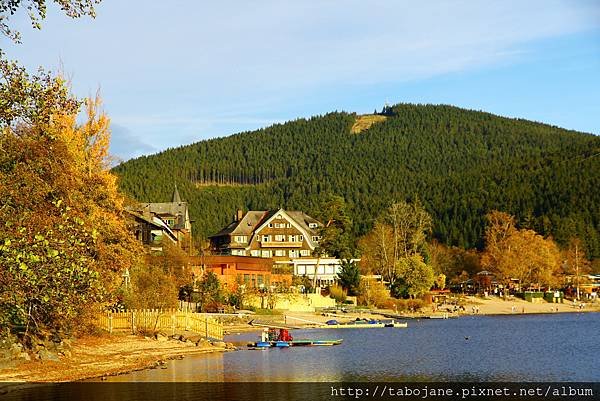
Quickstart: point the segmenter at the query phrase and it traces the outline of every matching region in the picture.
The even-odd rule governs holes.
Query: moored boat
[[[343,329],[352,328],[383,328],[387,327],[394,328],[407,328],[408,324],[405,322],[398,322],[394,320],[386,321],[368,320],[359,320],[353,321],[346,323],[339,323],[335,320],[330,320],[324,325],[320,328],[345,328]]]

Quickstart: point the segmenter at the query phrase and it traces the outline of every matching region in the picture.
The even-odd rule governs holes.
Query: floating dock
[[[328,340],[319,340],[299,339],[301,340],[283,341],[262,341],[254,343],[249,344],[250,349],[282,348],[302,346],[327,346],[340,345],[344,339]]]
[[[337,324],[323,325],[319,328],[344,329],[354,329],[377,328],[407,328],[408,324],[405,322],[395,322],[393,323],[366,323],[352,324],[354,323],[346,324]]]

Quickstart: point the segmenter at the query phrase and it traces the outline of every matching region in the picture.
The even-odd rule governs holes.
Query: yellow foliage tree
[[[123,199],[117,189],[116,179],[108,169],[109,119],[99,111],[100,102],[98,98],[86,102],[88,120],[80,126],[76,122],[79,102],[69,94],[63,79],[46,76],[32,78],[14,64],[1,63],[4,81],[0,82],[0,103],[11,113],[0,115],[0,222],[0,327],[19,333],[26,343],[28,337],[63,332],[85,327],[82,317],[98,306],[114,302],[114,291],[122,282],[122,272],[140,262],[141,249],[128,228],[123,211]]]
[[[520,230],[515,227],[514,218],[506,213],[494,211],[488,215],[488,226],[486,230],[486,247],[481,260],[482,266],[496,273],[507,282],[511,279],[517,279],[522,286],[539,288],[544,287],[552,288],[560,284],[561,262],[559,249],[551,238],[544,238],[532,230]]]

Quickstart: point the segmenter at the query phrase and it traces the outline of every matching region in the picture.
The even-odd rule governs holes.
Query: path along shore
[[[125,373],[160,366],[161,361],[212,352],[221,352],[226,351],[225,347],[212,345],[208,342],[197,345],[193,343],[170,340],[160,341],[133,335],[103,335],[105,336],[80,338],[73,342],[70,357],[63,358],[58,361],[34,361],[23,363],[11,368],[0,369],[0,394],[6,388],[34,382],[60,382],[81,380]],[[460,315],[472,315],[475,306],[475,314],[486,315],[529,314],[579,312],[600,312],[600,303],[586,304],[581,310],[578,304],[566,300],[564,304],[532,303],[517,299],[483,298],[467,297],[465,308]],[[256,320],[287,324],[292,326],[309,328],[312,324],[289,318],[293,317],[323,323],[333,317],[312,313],[286,313],[287,319],[282,315],[265,317],[256,315]],[[356,313],[340,314],[339,322],[362,318],[381,318],[381,315],[365,311]],[[260,331],[260,327],[253,327],[241,322],[234,325],[226,326],[225,330],[231,333],[242,331]],[[406,314],[407,318],[429,317],[441,314],[444,309],[434,312],[425,308],[421,312]]]

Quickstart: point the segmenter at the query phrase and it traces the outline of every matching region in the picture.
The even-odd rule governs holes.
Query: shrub
[[[346,291],[341,287],[337,285],[335,285],[329,287],[329,292],[330,292],[329,296],[334,299],[335,299],[337,303],[341,303],[345,302],[346,298]]]

